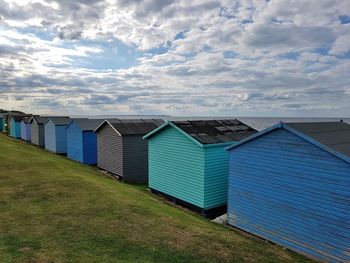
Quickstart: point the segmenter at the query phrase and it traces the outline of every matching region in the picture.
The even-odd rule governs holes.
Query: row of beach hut
[[[91,165],[95,165],[130,183],[146,183],[153,192],[166,196],[176,202],[209,216],[227,212],[228,224],[313,258],[328,262],[350,262],[350,125],[344,122],[280,123],[260,132],[236,119],[171,121],[152,119],[123,120],[119,119],[102,120],[88,119],[72,119],[68,117],[55,117],[27,116],[23,114],[19,116],[12,116],[9,124],[11,136],[25,140],[59,154],[67,154],[67,158]]]

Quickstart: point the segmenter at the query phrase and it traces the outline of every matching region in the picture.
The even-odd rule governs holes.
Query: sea
[[[162,115],[95,115],[85,116],[79,115],[81,116],[71,116],[74,118],[80,118],[87,117],[93,119],[112,119],[116,118],[123,119],[147,119],[154,118],[152,119],[174,120],[199,120],[222,119],[237,119],[259,131],[269,127],[281,121],[284,122],[337,122],[342,120],[350,124],[350,118],[345,118],[323,117],[242,117],[214,116],[194,116],[194,117]]]

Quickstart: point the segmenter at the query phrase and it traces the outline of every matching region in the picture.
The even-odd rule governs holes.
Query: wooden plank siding
[[[303,254],[331,262],[350,262],[350,164],[284,129],[276,129],[259,137],[230,150],[229,157],[228,215],[228,223],[232,225]]]
[[[123,178],[126,182],[144,184],[148,184],[148,141],[142,139],[142,135],[137,135],[133,136],[122,136],[123,144],[122,142],[123,148],[123,167],[124,171],[123,173],[124,177]]]
[[[82,135],[83,137],[83,144],[82,148],[83,154],[83,163],[91,165],[96,165],[97,161],[97,138],[96,134],[92,131],[83,131]]]
[[[56,152],[56,131],[54,123],[52,121],[48,121],[45,125],[44,127],[45,131],[45,149],[50,150],[48,151]]]
[[[204,178],[204,208],[208,209],[220,206],[223,206],[227,204],[227,193],[228,171],[228,152],[226,151],[224,146],[217,146],[215,147],[206,148],[204,152],[205,153],[204,170],[205,175]]]
[[[26,124],[23,120],[21,123],[21,139],[22,139],[29,142],[31,141],[31,124],[27,123]]]
[[[84,161],[83,154],[83,139],[82,132],[79,126],[74,122],[72,122],[66,130],[67,142],[67,156],[69,159],[77,161],[82,162]]]
[[[183,134],[172,127],[168,126],[149,140],[149,187],[156,190],[184,201],[192,204],[201,208],[205,208],[204,193],[204,149],[200,147]]]
[[[32,122],[31,127],[31,143],[41,147],[44,147],[45,145],[45,132],[44,125],[39,124],[39,125],[34,122]]]
[[[2,132],[5,132],[3,133],[7,132],[6,121],[6,116],[3,116],[2,121]]]
[[[10,120],[10,136],[17,139],[21,138],[21,124],[20,122],[16,122],[12,117]]]
[[[118,135],[112,127],[107,124],[97,132],[97,166],[100,168],[122,177],[123,175],[123,144],[122,137]]]
[[[64,125],[56,125],[56,134],[56,153],[61,154],[66,154],[67,152],[67,145],[66,130],[66,126]]]

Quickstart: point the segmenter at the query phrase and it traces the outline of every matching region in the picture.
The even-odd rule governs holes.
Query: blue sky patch
[[[346,24],[350,23],[350,16],[344,15],[340,16],[339,15],[339,19],[341,23],[342,24]]]
[[[90,41],[82,40],[84,41],[79,41],[79,45],[83,45],[89,47],[96,47],[102,49],[103,51],[99,53],[93,53],[89,56],[76,59],[74,66],[82,67],[84,68],[104,70],[111,69],[117,69],[128,68],[137,64],[137,58],[141,56],[141,54],[135,47],[126,45],[116,39],[111,42],[105,41],[106,42],[94,41]]]

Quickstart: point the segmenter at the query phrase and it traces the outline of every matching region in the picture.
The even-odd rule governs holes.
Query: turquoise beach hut
[[[184,205],[209,217],[225,212],[227,197],[228,155],[225,147],[241,140],[257,132],[252,128],[235,119],[223,120],[169,121],[142,138],[149,140],[149,187],[153,192],[165,195],[177,203]]]
[[[12,116],[10,120],[10,136],[17,139],[20,138],[21,138],[21,122],[23,118],[22,116]]]
[[[3,131],[3,120],[4,116],[3,118],[3,113],[0,113],[0,131]]]
[[[350,262],[350,130],[350,125],[344,122],[286,123],[281,122],[228,148],[229,152],[228,218],[229,224],[287,248],[294,251],[325,262]]]

